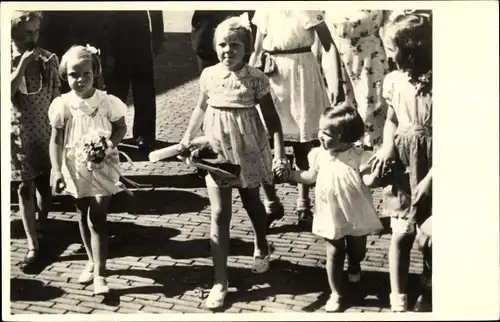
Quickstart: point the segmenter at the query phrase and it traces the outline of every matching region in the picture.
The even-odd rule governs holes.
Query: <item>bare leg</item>
[[[254,230],[255,236],[254,242],[255,246],[255,250],[254,255],[257,256],[264,257],[268,255],[268,247],[266,235],[267,227],[267,218],[265,214],[264,206],[260,198],[259,192],[259,188],[241,188],[239,190],[242,200],[243,206],[247,212],[252,224]]]
[[[297,212],[299,216],[299,221],[312,221],[312,214],[310,208],[310,201],[309,194],[310,186],[302,184],[297,184],[298,191],[297,208]],[[299,169],[304,171],[309,169],[308,154],[313,147],[312,142],[307,142],[303,143],[295,143],[293,146],[294,155],[296,162],[296,164]]]
[[[325,240],[326,250],[326,258],[327,256],[326,268],[328,280],[332,294],[341,294],[341,290],[340,288],[342,279],[342,275],[344,264],[346,252],[345,238],[342,238],[337,240]]]
[[[358,282],[360,277],[361,267],[361,263],[365,257],[366,251],[367,235],[363,236],[346,236],[347,247],[348,261],[348,266],[349,280],[352,282]]]
[[[394,311],[406,311],[406,297],[408,280],[410,257],[410,252],[415,238],[415,234],[409,234],[394,232],[393,230],[389,252],[389,267],[391,291],[391,306]]]
[[[109,196],[102,196],[98,197],[90,198],[90,204],[88,220],[88,226],[90,229],[91,243],[92,253],[94,261],[94,276],[104,276],[108,249],[107,225],[107,215],[109,202],[111,197]]]
[[[76,210],[80,217],[79,220],[79,229],[83,244],[89,259],[89,263],[93,265],[94,261],[92,252],[90,232],[88,221],[89,210],[90,204],[90,200],[87,196],[87,198],[80,198],[75,201],[76,206]]]
[[[232,188],[207,187],[207,190],[211,206],[211,247],[214,266],[214,282],[226,285],[228,280],[227,273],[227,259],[228,255],[230,234],[229,232],[231,216]]]
[[[35,184],[37,194],[36,196],[38,212],[38,218],[39,228],[43,231],[46,227],[49,209],[52,201],[52,196],[50,184],[50,175],[45,174],[36,178],[34,182]]]
[[[27,239],[28,249],[31,251],[38,251],[39,247],[36,231],[35,192],[35,188],[33,180],[21,182],[18,188],[19,205],[19,209]]]

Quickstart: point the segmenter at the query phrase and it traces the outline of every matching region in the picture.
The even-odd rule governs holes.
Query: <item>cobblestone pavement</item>
[[[22,271],[19,265],[28,250],[16,202],[13,198],[11,217],[11,302],[11,314],[66,313],[133,313],[212,312],[204,308],[202,298],[211,285],[212,269],[209,240],[210,222],[210,210],[206,190],[193,169],[175,160],[151,164],[125,141],[122,149],[134,159],[134,166],[125,171],[126,176],[141,183],[155,184],[156,188],[138,190],[133,201],[122,196],[115,197],[109,217],[110,243],[107,265],[109,285],[114,291],[109,297],[93,296],[92,285],[79,285],[77,279],[86,262],[78,231],[77,218],[70,200],[63,196],[55,197],[44,242],[47,250],[46,259],[34,271]],[[323,241],[308,231],[297,226],[294,212],[296,188],[288,184],[278,185],[278,193],[286,209],[286,216],[272,225],[268,237],[274,248],[270,272],[260,275],[252,275],[250,271],[253,240],[251,225],[238,195],[234,194],[229,270],[230,282],[229,292],[223,312],[230,313],[253,312],[306,312],[321,311],[328,297],[328,285],[324,268],[325,258]],[[189,34],[168,32],[166,36],[166,51],[158,57],[156,64],[158,148],[179,142],[195,103],[198,90],[196,61],[189,42]],[[387,229],[380,235],[369,236],[367,257],[362,264],[364,275],[360,286],[345,285],[347,312],[373,312],[388,311],[389,284],[387,254],[391,231]],[[422,267],[420,255],[414,248],[412,252],[410,288],[416,287]],[[130,126],[134,111],[131,106],[128,121]],[[376,205],[380,207],[379,193],[375,192]],[[383,219],[384,225],[388,226],[387,218]]]

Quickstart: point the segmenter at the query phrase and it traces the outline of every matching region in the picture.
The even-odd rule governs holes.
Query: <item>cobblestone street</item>
[[[81,244],[76,215],[70,200],[64,196],[55,196],[45,241],[48,252],[46,259],[35,271],[23,272],[19,265],[28,250],[16,200],[11,207],[11,314],[66,313],[183,313],[212,312],[203,307],[203,297],[212,285],[212,264],[209,241],[210,225],[210,209],[204,182],[197,177],[195,170],[175,159],[151,164],[129,144],[134,111],[130,101],[128,120],[129,132],[121,149],[134,160],[133,168],[123,164],[127,177],[140,183],[155,185],[155,190],[147,188],[136,191],[133,202],[121,195],[114,198],[109,218],[110,244],[107,264],[109,286],[114,290],[109,297],[93,296],[92,285],[78,284],[77,279],[87,260]],[[278,194],[285,206],[286,216],[271,226],[268,238],[274,248],[270,272],[256,276],[250,272],[253,249],[253,237],[251,225],[236,190],[234,196],[229,264],[229,292],[223,312],[228,313],[259,312],[321,312],[329,294],[325,269],[325,254],[323,241],[308,231],[297,226],[295,213],[296,187],[288,184],[278,185]],[[191,48],[189,32],[166,31],[165,50],[155,62],[157,97],[157,148],[178,143],[185,129],[198,93],[198,75],[195,56]],[[346,283],[347,305],[346,312],[388,312],[389,277],[387,256],[390,237],[388,218],[382,218],[386,229],[379,235],[368,236],[368,254],[362,264],[364,271],[361,284],[356,288]],[[414,247],[411,264],[410,288],[416,287],[422,267],[420,254]],[[376,206],[380,208],[380,192],[374,191]]]

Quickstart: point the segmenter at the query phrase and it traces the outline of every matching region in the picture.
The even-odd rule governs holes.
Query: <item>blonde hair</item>
[[[62,79],[67,79],[67,65],[69,61],[80,60],[87,60],[92,62],[92,68],[94,73],[94,77],[101,75],[102,69],[100,60],[98,55],[93,53],[87,48],[83,46],[79,45],[74,45],[63,55],[59,67],[59,74]]]
[[[214,34],[213,43],[214,50],[216,50],[217,43],[216,43],[218,35],[223,32],[230,34],[236,35],[238,40],[239,40],[244,44],[245,48],[245,53],[249,56],[253,51],[253,37],[248,18],[244,16],[238,17],[231,17],[225,20],[219,24],[215,30]]]

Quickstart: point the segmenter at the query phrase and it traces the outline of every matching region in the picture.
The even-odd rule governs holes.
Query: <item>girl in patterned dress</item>
[[[252,20],[257,27],[257,32],[255,44],[255,52],[250,61],[250,65],[255,66],[262,55],[269,55],[275,67],[269,74],[273,100],[278,112],[283,128],[285,139],[293,144],[294,157],[297,167],[302,170],[308,170],[307,154],[317,140],[318,122],[324,109],[330,105],[318,62],[311,49],[317,34],[323,46],[330,48],[331,40],[321,11],[292,11],[288,10],[276,11],[261,11],[257,10]],[[297,212],[299,223],[310,223],[312,216],[309,195],[309,186],[299,183],[298,187]],[[270,195],[267,191],[273,192],[273,188],[263,184],[266,195]],[[279,208],[280,204],[274,207]]]
[[[55,97],[59,96],[60,83],[57,71],[59,61],[55,55],[37,46],[38,36],[40,27],[41,13],[34,11],[15,11],[11,20],[11,61],[12,65],[11,82],[11,181],[19,184],[17,189],[20,212],[27,237],[28,251],[24,261],[25,264],[33,263],[39,254],[39,245],[36,230],[36,208],[39,207],[39,224],[42,229],[47,218],[51,195],[50,184],[50,162],[49,153],[50,125],[47,115],[50,103]]]
[[[360,263],[364,259],[366,252],[367,235],[383,228],[379,220],[374,207],[371,192],[365,184],[372,184],[378,173],[369,173],[369,167],[367,163],[373,153],[354,146],[355,142],[364,135],[364,124],[358,112],[345,101],[333,107],[325,110],[319,122],[319,138],[321,146],[311,150],[308,157],[311,165],[309,171],[294,171],[287,179],[284,175],[285,180],[310,184],[315,183],[315,205],[316,209],[313,221],[313,233],[325,239],[327,258],[326,270],[332,294],[324,307],[327,312],[334,312],[339,310],[341,306],[340,284],[346,253],[349,257],[348,274],[350,282],[359,282],[361,269]]]
[[[338,82],[342,80],[346,99],[349,103],[357,108],[365,123],[366,129],[366,134],[360,143],[369,149],[375,148],[381,144],[383,127],[386,111],[386,105],[382,97],[382,83],[389,67],[379,31],[384,24],[389,12],[381,10],[355,10],[351,11],[339,10],[325,11],[325,20],[340,55],[338,57],[335,52],[322,52],[322,65],[331,99],[337,96]],[[340,60],[342,78],[338,78],[338,59]]]
[[[59,70],[61,77],[67,80],[71,91],[62,95],[53,101],[49,110],[49,117],[52,128],[50,147],[50,154],[52,165],[52,186],[61,189],[65,188],[68,193],[75,197],[76,209],[80,216],[79,226],[82,239],[89,261],[78,279],[80,283],[94,282],[94,294],[109,293],[104,276],[107,252],[106,217],[111,196],[123,190],[119,183],[120,173],[118,168],[119,158],[116,147],[126,134],[127,129],[125,121],[126,105],[119,99],[93,87],[93,80],[101,71],[100,61],[95,48],[86,48],[82,46],[73,46],[63,55]],[[101,167],[92,170],[87,167],[87,162],[81,158],[81,142],[85,134],[94,131],[101,131],[107,134],[109,151],[105,160],[101,163]]]
[[[238,179],[233,182],[229,182],[210,174],[206,175],[206,184],[211,206],[211,240],[214,269],[214,284],[205,303],[208,308],[214,309],[222,306],[228,290],[227,262],[229,243],[232,196],[232,187],[238,188],[242,202],[251,220],[255,235],[255,248],[252,267],[253,273],[263,273],[269,269],[270,251],[266,237],[267,225],[266,213],[259,192],[259,187],[262,182],[270,184],[274,181],[272,167],[273,159],[266,130],[255,105],[259,104],[269,133],[273,136],[276,149],[275,158],[283,160],[285,153],[280,122],[271,97],[268,78],[259,70],[250,66],[244,62],[244,57],[252,52],[252,37],[248,18],[232,17],[221,23],[216,29],[214,39],[214,46],[220,62],[203,70],[200,77],[200,85],[201,89],[198,102],[180,146],[185,149],[190,146],[190,142],[203,123],[203,131],[211,142],[212,148],[230,162],[241,166],[241,173]]]
[[[394,173],[389,185],[384,190],[385,201],[384,206],[386,213],[391,216],[392,237],[389,252],[389,264],[391,288],[390,302],[392,310],[400,312],[407,310],[407,285],[410,254],[417,232],[431,234],[429,230],[432,206],[432,59],[432,28],[429,18],[415,13],[397,16],[385,31],[387,51],[393,57],[398,69],[387,75],[384,81],[383,94],[389,106],[384,132],[383,145],[371,160],[373,168],[383,172],[389,160],[395,160],[394,165],[390,167]],[[424,266],[422,277],[423,287],[430,288],[431,268],[431,244],[427,241],[421,245],[423,254]]]

